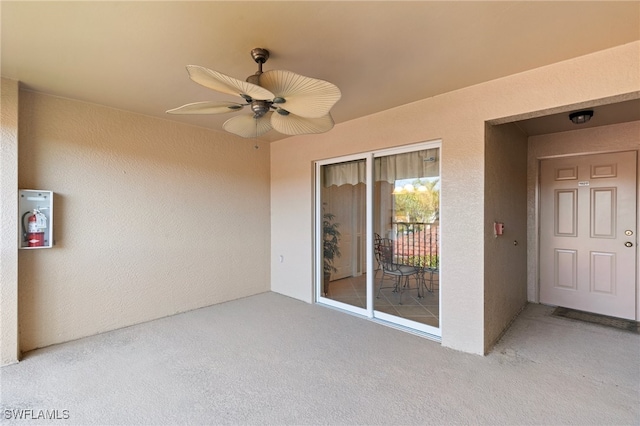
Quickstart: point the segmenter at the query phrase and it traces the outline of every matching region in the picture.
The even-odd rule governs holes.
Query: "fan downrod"
[[[254,60],[258,65],[258,69],[255,74],[251,75],[252,76],[247,77],[246,81],[255,85],[259,85],[259,76],[263,73],[262,69],[262,65],[268,60],[269,56],[269,51],[263,48],[255,48],[251,50],[251,55]]]

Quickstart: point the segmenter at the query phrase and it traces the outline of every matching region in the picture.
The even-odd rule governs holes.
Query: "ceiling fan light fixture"
[[[593,110],[582,110],[584,111],[580,111],[574,112],[569,115],[569,119],[575,124],[583,124],[589,121],[593,116]]]
[[[270,103],[266,101],[260,100],[253,100],[251,103],[251,108],[254,113],[254,118],[259,118],[263,116],[269,111],[270,107]]]
[[[329,111],[341,97],[341,91],[330,82],[300,75],[284,70],[270,70],[263,73],[262,66],[269,57],[269,51],[262,48],[256,48],[251,51],[252,58],[258,65],[258,71],[243,81],[234,78],[219,72],[195,65],[188,65],[187,70],[192,81],[218,92],[241,97],[245,103],[200,102],[189,104],[166,111],[172,114],[218,114],[237,111],[249,105],[252,114],[229,119],[223,125],[223,129],[242,137],[255,138],[272,129],[287,135],[297,135],[326,132],[335,126]],[[287,103],[286,110],[276,106]]]

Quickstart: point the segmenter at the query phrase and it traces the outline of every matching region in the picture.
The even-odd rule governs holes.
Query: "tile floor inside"
[[[378,293],[382,278],[382,271],[377,271],[374,277],[374,288],[375,292],[374,303],[375,310],[439,328],[439,277],[437,273],[433,273],[431,282],[431,274],[425,273],[426,285],[429,290],[421,289],[422,298],[418,296],[416,277],[409,278],[409,289],[404,288],[401,292],[394,291],[394,277],[385,276],[381,291]],[[359,307],[366,308],[366,273],[360,276],[341,279],[330,282],[327,297],[333,300]]]

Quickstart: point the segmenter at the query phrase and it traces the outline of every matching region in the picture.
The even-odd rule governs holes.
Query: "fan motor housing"
[[[252,84],[258,85],[259,87],[259,79],[260,75],[256,73],[256,74],[251,75],[246,78],[246,81]]]
[[[253,100],[251,103],[251,108],[254,113],[254,118],[259,118],[263,116],[269,111],[271,102],[263,100]]]

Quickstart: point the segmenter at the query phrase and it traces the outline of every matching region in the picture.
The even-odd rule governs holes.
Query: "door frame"
[[[634,150],[624,150],[620,151],[572,155],[539,159],[539,180],[540,196],[542,200],[544,188],[546,207],[541,204],[538,212],[539,218],[545,215],[545,227],[540,226],[539,239],[539,259],[545,258],[544,275],[542,261],[538,266],[538,274],[551,280],[549,273],[555,269],[549,250],[553,247],[540,245],[544,234],[546,242],[554,241],[553,248],[562,247],[569,249],[578,249],[581,253],[577,255],[582,259],[577,266],[584,273],[590,263],[584,256],[595,250],[616,251],[624,261],[624,265],[613,266],[619,275],[620,284],[624,283],[623,292],[611,299],[606,296],[597,296],[585,291],[585,275],[581,281],[576,282],[575,293],[555,289],[547,280],[544,287],[546,298],[545,303],[569,307],[581,305],[583,310],[596,313],[603,313],[608,310],[610,315],[617,316],[614,311],[623,318],[636,319],[637,313],[637,304],[629,302],[635,301],[638,289],[637,276],[638,269],[637,252],[637,244],[630,249],[622,247],[622,241],[637,240],[637,231],[630,236],[619,234],[624,228],[618,228],[613,240],[593,240],[593,236],[588,234],[575,234],[576,239],[567,240],[554,236],[553,225],[554,220],[549,216],[556,207],[550,199],[554,197],[554,188],[562,188],[562,191],[575,191],[575,202],[580,204],[582,208],[573,222],[580,220],[582,231],[588,222],[592,226],[593,209],[585,210],[585,202],[591,203],[588,193],[593,194],[593,188],[604,190],[613,185],[630,192],[619,192],[621,198],[632,197],[635,191],[634,203],[626,207],[634,206],[633,215],[625,215],[625,226],[637,227],[638,215],[637,206],[638,174],[637,170],[638,152]],[[610,180],[602,180],[595,177],[589,178],[584,173],[591,164],[607,164],[615,159],[618,164],[619,174],[615,183]],[[558,182],[551,174],[560,164],[569,167],[579,164],[583,175],[576,176],[572,181]],[[578,179],[592,181],[591,189],[577,189]],[[634,168],[632,175],[627,168],[622,175],[621,163]],[[538,289],[541,294],[543,287],[541,279]],[[542,248],[546,250],[543,257]],[[543,189],[543,181],[547,182]],[[615,218],[620,218],[617,213]],[[622,207],[621,203],[616,206]],[[605,249],[602,245],[610,248]],[[545,171],[543,176],[543,166]]]
[[[319,303],[346,311],[392,327],[411,332],[436,341],[440,342],[443,328],[442,314],[443,310],[442,301],[442,291],[439,291],[439,328],[389,315],[375,310],[374,303],[374,266],[375,262],[372,243],[374,231],[374,187],[372,183],[374,179],[373,163],[376,157],[390,155],[435,148],[440,149],[439,177],[442,178],[442,140],[438,139],[431,141],[424,141],[398,147],[389,148],[316,161],[314,165],[314,194],[313,198],[314,226],[313,252],[314,256],[313,269],[314,303]],[[322,237],[321,221],[322,213],[321,186],[321,167],[326,165],[364,159],[366,163],[365,214],[365,231],[366,249],[367,299],[366,308],[361,308],[347,304],[322,296],[322,253],[319,247]],[[443,281],[443,270],[442,257],[439,252],[440,261],[439,274],[439,282],[442,287]],[[439,217],[442,222],[442,209]],[[441,188],[441,200],[443,189]]]
[[[370,154],[365,153],[363,154],[355,154],[316,161],[314,165],[314,195],[313,199],[314,205],[314,233],[313,246],[314,259],[313,266],[314,270],[313,277],[315,302],[319,303],[346,311],[365,317],[372,318],[367,308],[361,308],[331,299],[322,295],[323,266],[322,251],[319,246],[323,239],[322,230],[322,204],[321,195],[322,191],[321,172],[323,166],[337,163],[361,160],[365,160],[367,169],[366,174],[367,183],[372,174],[371,171],[372,166],[369,160]],[[366,185],[365,204],[366,210],[365,225],[366,233],[368,234],[370,220],[369,217],[369,185]],[[367,247],[366,258],[366,272],[370,273],[369,258],[369,250]]]
[[[589,143],[580,144],[582,138],[589,138],[591,133],[601,133],[597,128],[594,128],[549,135],[541,135],[541,138],[556,138],[561,140],[563,136],[567,138],[567,144],[554,148],[535,148],[536,137],[529,138],[528,159],[528,172],[529,180],[528,191],[529,215],[533,218],[528,225],[529,240],[536,243],[530,246],[528,254],[529,272],[528,298],[530,302],[540,303],[540,197],[541,161],[550,159],[623,152],[636,151],[636,189],[640,189],[640,151],[637,138],[628,146],[623,142],[619,144],[615,141],[607,146],[606,142],[600,146],[593,146]],[[640,242],[639,230],[636,234],[634,243],[636,247],[636,266],[635,270],[636,280],[636,321],[640,320],[640,251],[637,247]],[[636,218],[636,229],[640,230],[640,195],[637,199]],[[608,129],[614,131],[618,125],[607,126],[604,132],[608,133]],[[555,144],[563,144],[556,139]]]

